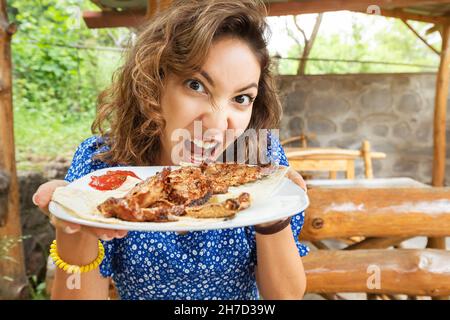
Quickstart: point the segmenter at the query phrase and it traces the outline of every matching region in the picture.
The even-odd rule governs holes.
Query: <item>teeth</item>
[[[218,143],[217,141],[211,142],[205,142],[201,140],[197,139],[191,140],[189,139],[184,142],[186,142],[185,146],[190,153],[190,158],[188,161],[191,163],[201,163],[205,161],[212,160],[213,158],[213,154],[209,154],[213,149],[213,147],[217,147]],[[192,150],[191,147],[192,142],[195,146],[197,148],[202,150]]]
[[[193,156],[194,160],[201,161],[202,161],[206,158],[204,157],[198,157],[195,155]]]
[[[201,140],[197,139],[194,139],[193,142],[196,146],[201,147],[199,148],[209,149],[213,147],[218,143],[216,142],[205,142]]]
[[[206,160],[206,157],[204,157],[193,155],[192,158],[193,162],[196,163],[201,163]]]

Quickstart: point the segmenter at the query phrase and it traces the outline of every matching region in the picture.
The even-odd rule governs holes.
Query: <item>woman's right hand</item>
[[[33,203],[45,214],[50,217],[50,221],[58,230],[67,234],[86,233],[103,240],[111,240],[115,238],[124,238],[127,234],[127,230],[117,230],[97,228],[89,227],[61,220],[51,215],[48,209],[54,190],[58,187],[66,186],[68,182],[64,180],[52,180],[39,186],[32,199]]]

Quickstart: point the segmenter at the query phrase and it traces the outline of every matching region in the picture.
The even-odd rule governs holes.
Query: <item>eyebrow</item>
[[[213,87],[215,86],[214,82],[210,76],[206,71],[202,70],[201,69],[200,73]],[[257,89],[258,89],[258,85],[256,83],[252,83],[240,89],[235,92],[236,93],[244,91],[253,87]]]

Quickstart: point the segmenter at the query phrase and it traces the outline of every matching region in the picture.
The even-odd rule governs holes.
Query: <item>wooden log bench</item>
[[[450,236],[450,188],[379,188],[369,189],[347,188],[313,188],[307,192],[311,202],[310,206],[306,211],[305,222],[301,235],[301,239],[310,241],[335,238],[343,238],[356,236],[373,237],[413,237],[418,236],[441,237]]]
[[[341,188],[314,187],[308,191],[311,205],[306,211],[305,223],[299,240],[308,240],[319,249],[311,252],[303,260],[307,278],[307,292],[320,294],[326,297],[336,297],[335,293],[360,292],[376,295],[384,294],[388,295],[403,294],[411,296],[423,296],[440,297],[450,295],[450,252],[445,250],[425,249],[387,249],[413,237],[421,236],[432,237],[443,237],[450,236],[450,188],[413,187],[385,188]],[[321,241],[325,239],[341,239],[355,236],[362,237],[363,241],[348,246],[343,250],[320,250],[329,248]],[[367,283],[372,271],[371,267],[380,271],[381,288],[370,288]]]
[[[303,260],[305,270],[307,277],[307,292],[312,293],[363,292],[381,294],[402,294],[418,296],[437,296],[450,295],[450,252],[445,250],[425,249],[402,249],[392,250],[374,249],[368,250],[344,251],[340,250],[319,250],[310,252]],[[377,289],[367,284],[378,269],[380,285]]]

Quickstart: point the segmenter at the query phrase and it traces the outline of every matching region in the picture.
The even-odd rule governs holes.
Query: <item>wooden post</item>
[[[444,186],[445,176],[446,154],[446,114],[448,93],[450,70],[450,49],[449,51],[450,24],[443,24],[442,39],[441,59],[437,79],[437,84],[435,101],[434,122],[434,155],[433,170],[432,185],[436,187]],[[427,247],[446,250],[445,238],[430,238],[429,237]],[[439,297],[443,299],[447,297]]]
[[[6,7],[6,0],[0,0],[0,170],[5,172],[9,177],[9,187],[7,193],[7,200],[2,203],[7,216],[4,219],[4,225],[0,225],[0,239],[7,237],[11,237],[17,239],[21,239],[21,229],[19,203],[19,192],[16,168],[13,123],[11,53],[11,37],[15,31],[15,25],[8,22]],[[8,255],[12,259],[0,259],[0,299],[22,299],[28,297],[28,282],[25,273],[23,250],[21,242],[19,242],[9,250]]]
[[[441,59],[437,78],[437,82],[435,102],[434,123],[434,154],[433,171],[432,184],[439,187],[444,186],[446,155],[446,113],[449,82],[450,52],[449,48],[450,24],[443,25],[442,40]]]
[[[371,151],[370,142],[366,140],[364,140],[362,146],[362,154],[365,166],[365,177],[368,179],[372,179],[373,177],[372,161],[371,156]]]

